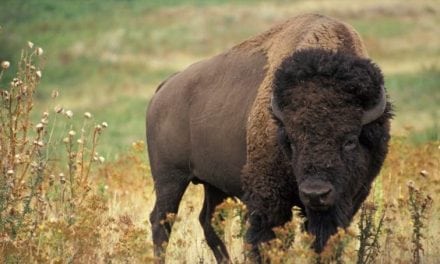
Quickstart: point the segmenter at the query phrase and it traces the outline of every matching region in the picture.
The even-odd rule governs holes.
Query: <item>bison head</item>
[[[293,173],[290,180],[295,181],[299,191],[299,196],[307,218],[307,230],[316,236],[315,249],[321,251],[329,237],[340,227],[346,227],[368,193],[373,179],[378,173],[385,157],[389,138],[389,120],[391,116],[391,105],[387,102],[384,88],[383,77],[379,68],[369,60],[340,52],[333,52],[320,49],[310,49],[296,52],[285,60],[276,72],[271,103],[272,112],[278,126],[278,144],[284,155],[286,161],[291,165]]]

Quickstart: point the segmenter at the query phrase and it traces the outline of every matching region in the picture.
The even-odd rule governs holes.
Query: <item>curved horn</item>
[[[381,86],[380,95],[380,100],[374,107],[369,110],[366,110],[363,115],[361,123],[364,125],[368,124],[380,117],[384,112],[386,107],[387,102],[386,99],[386,93],[383,85]]]
[[[273,94],[271,97],[271,107],[273,115],[281,121],[283,121],[283,118],[282,113],[275,101]]]

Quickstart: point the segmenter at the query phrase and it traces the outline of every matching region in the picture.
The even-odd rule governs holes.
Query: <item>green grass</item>
[[[390,96],[395,106],[395,118],[397,122],[394,123],[393,131],[408,131],[411,141],[418,143],[425,142],[431,140],[438,140],[440,135],[440,109],[438,103],[440,100],[439,83],[440,85],[440,70],[433,68],[416,73],[410,74],[399,74],[391,75],[386,78],[386,83]]]
[[[440,97],[440,93],[438,92],[440,81],[440,69],[427,69],[421,72],[412,74],[399,74],[388,76],[386,82],[392,99],[397,102],[405,102],[404,108],[402,104],[401,107],[398,111],[433,111],[431,112],[439,111],[438,104]],[[422,106],[420,101],[424,102]]]
[[[440,18],[436,12],[440,12],[433,1],[408,1],[404,3],[373,1],[364,4],[329,1],[256,1],[184,0],[150,1],[131,0],[121,1],[65,1],[43,0],[20,1],[9,0],[0,2],[0,8],[8,12],[0,12],[0,60],[17,61],[21,49],[29,40],[44,48],[45,66],[38,96],[40,112],[49,108],[51,90],[59,90],[61,94],[61,104],[79,114],[88,110],[109,123],[108,134],[101,139],[108,157],[116,157],[119,150],[128,148],[131,140],[144,139],[144,117],[146,106],[156,87],[166,76],[204,58],[212,56],[244,40],[269,28],[278,22],[303,12],[318,12],[339,18],[353,25],[361,33],[371,57],[383,68],[390,96],[396,107],[396,115],[392,130],[397,134],[408,134],[417,143],[438,137],[438,103],[440,95],[439,79],[440,37],[434,33],[440,22]],[[14,64],[3,82],[15,72]]]
[[[385,17],[380,19],[358,20],[353,22],[352,24],[359,32],[365,38],[393,38],[403,36],[409,33],[414,30],[415,26],[411,21],[405,21],[399,20],[395,18],[389,18]]]

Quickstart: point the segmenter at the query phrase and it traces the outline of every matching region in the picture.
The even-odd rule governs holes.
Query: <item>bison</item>
[[[272,228],[282,225],[292,218],[292,206],[298,206],[306,217],[305,230],[315,236],[314,249],[320,253],[328,239],[339,227],[346,228],[369,192],[371,183],[379,172],[388,150],[390,121],[392,117],[391,105],[388,101],[381,71],[368,57],[367,52],[358,34],[350,25],[322,15],[309,14],[295,17],[212,58],[193,64],[183,71],[170,77],[160,85],[150,103],[147,113],[147,144],[156,195],[155,205],[150,217],[156,256],[163,256],[164,246],[168,240],[172,223],[165,221],[167,214],[177,212],[182,195],[190,182],[203,184],[205,196],[199,218],[208,244],[219,263],[229,261],[228,252],[211,225],[211,218],[216,206],[227,197],[237,197],[247,205],[249,227],[245,240],[252,245],[253,256],[259,261],[258,245],[275,237]]]

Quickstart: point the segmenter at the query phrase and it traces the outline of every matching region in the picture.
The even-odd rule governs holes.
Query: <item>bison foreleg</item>
[[[284,225],[287,222],[291,220],[292,216],[292,210],[291,212],[292,205],[290,201],[273,200],[272,203],[267,200],[259,203],[257,198],[254,195],[254,199],[247,202],[249,218],[249,228],[246,234],[246,239],[247,243],[251,244],[251,249],[250,256],[256,263],[261,263],[262,259],[258,248],[261,244],[269,241],[276,237],[272,229],[275,227]],[[263,211],[262,208],[266,208]]]

